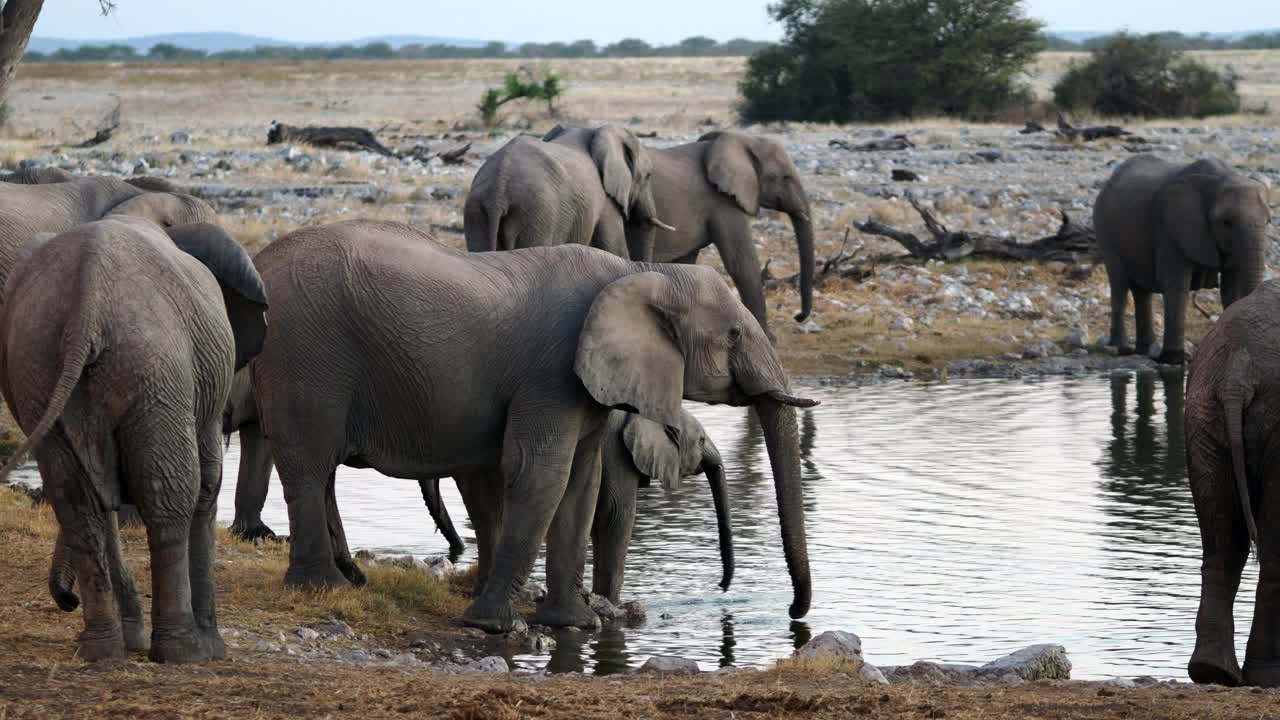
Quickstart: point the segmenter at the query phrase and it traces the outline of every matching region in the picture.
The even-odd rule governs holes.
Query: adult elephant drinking
[[[799,252],[801,309],[794,319],[801,322],[811,314],[814,267],[814,236],[810,205],[797,169],[784,148],[773,141],[729,130],[707,133],[696,142],[667,149],[649,149],[653,167],[653,193],[658,214],[673,227],[655,230],[651,250],[633,236],[633,259],[694,264],[702,248],[715,246],[745,305],[763,328],[768,329],[760,266],[751,232],[751,221],[762,208],[785,212],[791,220]]]
[[[510,601],[514,582],[526,577],[546,537],[548,594],[533,620],[552,626],[590,627],[599,621],[580,596],[580,572],[599,487],[601,439],[609,409],[622,407],[671,428],[681,424],[681,399],[754,406],[760,416],[774,471],[784,550],[794,590],[791,617],[803,617],[809,610],[811,590],[803,517],[798,439],[793,407],[813,404],[792,395],[788,379],[765,332],[710,268],[633,263],[590,248],[571,245],[496,253],[460,253],[432,241],[426,233],[398,223],[351,221],[296,230],[262,251],[255,260],[273,299],[264,351],[251,367],[259,411],[281,478],[290,515],[291,545],[287,584],[316,587],[346,584],[325,526],[325,493],[338,463],[355,461],[391,476],[456,478],[477,534],[481,591],[463,616],[466,623],[493,632],[511,631],[520,621]]]
[[[1219,286],[1224,308],[1250,293],[1263,280],[1266,228],[1271,216],[1262,185],[1247,178],[1218,159],[1204,159],[1179,167],[1150,154],[1133,157],[1119,165],[1098,196],[1093,215],[1099,250],[1107,270],[1111,300],[1111,329],[1108,344],[1118,347],[1121,353],[1150,353],[1154,340],[1151,294],[1164,295],[1164,334],[1160,362],[1174,364],[1185,363],[1184,329],[1187,297],[1192,290]],[[1129,345],[1125,329],[1124,314],[1130,292],[1134,300],[1137,347]]]

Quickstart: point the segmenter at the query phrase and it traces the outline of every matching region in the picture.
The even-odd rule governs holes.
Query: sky
[[[767,15],[768,0],[644,0],[624,3],[595,0],[364,0],[355,4],[325,0],[117,0],[113,16],[102,18],[93,0],[47,0],[34,32],[37,36],[80,39],[106,39],[178,32],[236,32],[304,42],[340,41],[378,35],[411,34],[520,42],[544,42],[588,38],[604,44],[626,37],[639,37],[653,43],[671,43],[696,34],[725,40],[736,37],[776,40],[782,31]],[[1184,0],[1027,0],[1024,4],[1029,15],[1044,20],[1051,29],[1148,32],[1162,30],[1223,32],[1280,27],[1274,0],[1217,0],[1212,3]]]

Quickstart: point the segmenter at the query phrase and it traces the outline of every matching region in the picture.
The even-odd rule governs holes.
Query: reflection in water
[[[814,585],[812,612],[800,623],[786,617],[792,591],[782,555],[772,478],[762,432],[750,409],[689,404],[725,457],[738,567],[732,588],[721,592],[715,518],[706,482],[686,482],[678,489],[642,488],[623,596],[648,605],[647,624],[590,635],[560,632],[552,657],[515,656],[519,667],[610,673],[636,667],[653,654],[693,658],[704,667],[760,664],[788,655],[815,633],[836,628],[860,634],[870,661],[888,665],[923,659],[979,663],[1035,642],[1061,642],[1071,653],[1076,678],[1147,674],[1180,678],[1191,648],[1198,589],[1199,540],[1185,476],[1182,431],[1183,375],[1121,374],[1072,380],[968,381],[937,385],[901,383],[861,388],[807,387],[803,393],[823,403],[799,413],[808,541]],[[342,468],[337,489],[352,546],[390,553],[444,554],[448,546],[433,529],[412,482],[385,479],[370,471]],[[233,444],[220,501],[224,520],[230,519],[238,452]],[[288,527],[278,485],[273,485],[264,517],[274,527]],[[451,481],[441,490],[458,527],[469,534],[469,523]],[[1251,599],[1242,593],[1239,617],[1251,616]],[[472,535],[461,562],[474,561]]]

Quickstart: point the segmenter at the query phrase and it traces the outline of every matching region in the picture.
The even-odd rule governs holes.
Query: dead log
[[[841,246],[835,255],[820,260],[814,274],[814,284],[819,287],[828,279],[835,277],[860,281],[874,274],[874,265],[878,259],[872,259],[868,262],[859,262],[858,258],[863,249],[861,245],[846,253],[849,241],[850,232],[847,228]],[[770,290],[785,285],[798,287],[799,273],[778,277],[773,276],[769,269],[771,260],[767,260],[761,271],[762,286]]]
[[[891,178],[893,181],[906,182],[915,182],[921,180],[921,176],[912,170],[899,168],[895,168],[891,170]]]
[[[1057,117],[1058,135],[1069,141],[1073,141],[1078,138],[1085,142],[1089,142],[1103,138],[1117,138],[1133,135],[1121,127],[1112,125],[1078,127],[1074,126],[1063,112],[1059,111]]]
[[[1031,134],[1043,132],[1046,130],[1041,124],[1033,120],[1027,120],[1023,129],[1019,130],[1019,134]]]
[[[368,151],[394,158],[394,153],[376,140],[374,133],[365,128],[356,127],[292,126],[272,121],[267,137],[267,145],[289,142],[353,152]]]
[[[463,163],[466,153],[470,150],[472,143],[468,142],[463,145],[448,151],[441,152],[438,156],[443,163],[454,165]]]
[[[899,134],[891,137],[866,142],[854,145],[847,141],[836,139],[829,141],[829,146],[851,151],[896,151],[916,147],[905,134]]]
[[[913,197],[907,199],[921,216],[930,235],[930,242],[923,241],[913,233],[896,229],[873,220],[853,225],[862,233],[890,238],[903,246],[913,258],[923,261],[934,259],[952,261],[971,256],[1014,261],[1060,261],[1077,262],[1094,255],[1096,244],[1093,229],[1073,222],[1065,210],[1061,211],[1063,221],[1055,234],[1023,244],[1013,239],[966,231],[951,231]]]
[[[120,126],[120,117],[121,101],[117,98],[115,107],[100,123],[93,137],[85,141],[74,146],[77,148],[87,148],[96,146],[104,143],[110,140],[114,132]]]

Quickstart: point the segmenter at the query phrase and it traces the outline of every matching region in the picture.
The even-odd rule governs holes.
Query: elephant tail
[[[1256,546],[1258,538],[1257,528],[1250,497],[1245,458],[1243,435],[1243,417],[1244,409],[1252,399],[1252,387],[1248,384],[1250,360],[1247,351],[1241,350],[1234,354],[1228,373],[1229,387],[1224,399],[1225,416],[1238,498],[1241,504],[1250,541]]]
[[[61,341],[62,367],[50,396],[49,402],[43,415],[21,446],[0,471],[0,482],[4,481],[11,472],[34,448],[38,447],[62,415],[85,369],[93,361],[97,319],[97,302],[93,301],[93,287],[96,283],[95,275],[90,269],[93,261],[86,262],[85,258],[95,253],[90,245],[86,245],[81,259],[79,296],[71,300],[72,315],[67,324]]]

